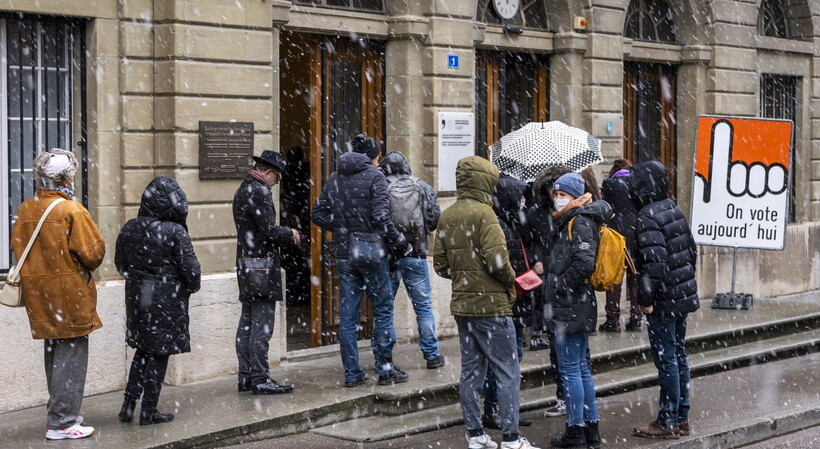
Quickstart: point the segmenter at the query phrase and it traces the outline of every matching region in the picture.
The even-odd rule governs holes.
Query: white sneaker
[[[491,437],[485,433],[481,436],[469,438],[468,443],[468,449],[495,449],[499,446],[493,441],[492,441]]]
[[[501,449],[540,449],[531,445],[526,438],[522,437],[518,437],[520,438],[516,441],[512,442],[502,442]]]
[[[545,412],[545,417],[556,417],[565,416],[567,413],[566,404],[564,400],[559,399],[556,404],[552,407],[548,408]]]
[[[48,429],[46,433],[45,438],[49,440],[76,439],[86,438],[94,434],[95,430],[93,427],[87,426],[83,426],[79,424],[75,424],[67,429],[54,430]]]

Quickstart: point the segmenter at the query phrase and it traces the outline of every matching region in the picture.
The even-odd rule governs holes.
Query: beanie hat
[[[379,156],[380,152],[379,146],[376,140],[373,138],[363,134],[359,134],[352,139],[351,146],[354,152],[367,155],[370,159],[374,159]]]
[[[567,193],[575,198],[581,197],[584,193],[585,184],[583,178],[578,174],[573,172],[562,175],[553,185],[553,191],[561,191]]]

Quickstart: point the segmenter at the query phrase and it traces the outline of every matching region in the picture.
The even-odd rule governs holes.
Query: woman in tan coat
[[[16,222],[13,229],[11,246],[16,258],[20,258],[46,208],[55,200],[65,199],[50,212],[33,244],[25,263],[21,269],[21,286],[33,338],[44,340],[45,368],[49,394],[46,439],[73,439],[87,437],[94,433],[93,427],[83,425],[82,418],[79,414],[83,395],[88,359],[88,335],[102,326],[96,311],[96,286],[91,274],[102,262],[105,252],[105,242],[99,230],[84,207],[74,200],[74,178],[78,164],[72,152],[58,149],[38,155],[34,164],[34,176],[37,187],[36,195],[22,203],[18,210]]]

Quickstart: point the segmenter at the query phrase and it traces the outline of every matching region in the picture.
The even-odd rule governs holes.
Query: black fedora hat
[[[268,166],[277,171],[282,172],[286,171],[287,166],[287,162],[285,158],[278,152],[270,150],[264,150],[260,156],[253,156],[253,160],[257,163],[263,164]]]

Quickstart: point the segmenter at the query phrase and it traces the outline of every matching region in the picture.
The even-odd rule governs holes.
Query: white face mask
[[[525,210],[526,206],[526,199],[520,199],[519,206],[520,210]]]
[[[567,205],[570,201],[570,199],[564,198],[559,198],[561,199],[556,199],[554,200],[555,206],[555,210],[558,211],[564,210],[562,209],[567,206]]]

